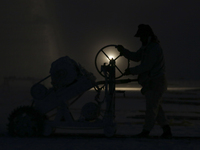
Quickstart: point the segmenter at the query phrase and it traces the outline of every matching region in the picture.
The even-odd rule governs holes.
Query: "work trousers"
[[[166,90],[167,86],[166,81],[164,76],[163,76],[156,79],[150,81],[148,86],[149,86],[144,94],[146,99],[146,104],[145,119],[145,123],[143,129],[146,130],[151,131],[154,126],[156,121],[157,121],[160,126],[162,127],[166,125],[168,125],[168,121],[163,110],[162,105],[162,96]]]

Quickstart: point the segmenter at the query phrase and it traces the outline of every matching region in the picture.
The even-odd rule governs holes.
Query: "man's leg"
[[[149,131],[151,131],[154,126],[157,119],[157,116],[159,111],[160,105],[162,101],[162,93],[160,93],[156,91],[150,90],[145,93],[146,103],[145,121],[145,123],[143,129]]]
[[[139,134],[138,133],[137,137],[148,137],[149,134],[152,129],[153,128],[157,118],[157,113],[158,115],[159,108],[162,98],[162,94],[158,94],[158,92],[151,90],[150,90],[145,93],[146,103],[145,121],[145,123],[143,127],[143,131]]]
[[[161,104],[160,103],[159,108],[156,120],[161,127],[166,126],[164,125],[169,125],[168,122],[168,121],[162,108]]]
[[[163,130],[163,134],[160,136],[163,138],[171,138],[172,136],[171,128],[170,127],[167,119],[161,105],[159,107],[158,116],[157,114],[157,119],[156,119],[158,123],[162,128]]]

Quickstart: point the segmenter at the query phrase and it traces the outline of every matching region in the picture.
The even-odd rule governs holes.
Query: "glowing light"
[[[111,55],[107,57],[109,57],[109,59],[114,59],[114,56]]]

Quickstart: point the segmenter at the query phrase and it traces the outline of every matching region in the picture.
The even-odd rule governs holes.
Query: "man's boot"
[[[144,130],[140,133],[135,136],[139,138],[144,138],[149,137],[150,131],[142,129]]]
[[[169,125],[166,125],[162,127],[163,129],[163,135],[162,133],[161,138],[172,138],[172,134],[171,129]]]

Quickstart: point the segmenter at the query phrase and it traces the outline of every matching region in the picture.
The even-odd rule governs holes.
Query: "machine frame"
[[[114,59],[110,59],[104,50],[105,48],[112,47],[116,47],[116,45],[108,45],[100,49],[95,58],[95,65],[98,72],[104,77],[104,81],[95,82],[94,80],[91,80],[91,74],[86,74],[82,76],[75,82],[66,87],[58,89],[53,88],[47,89],[44,85],[40,84],[51,76],[51,74],[37,83],[31,88],[31,94],[33,97],[33,102],[31,106],[26,106],[20,107],[13,111],[9,117],[8,131],[13,135],[20,136],[26,136],[43,135],[47,136],[53,133],[54,129],[59,128],[88,129],[103,129],[106,137],[111,137],[115,134],[117,129],[115,121],[115,88],[116,84],[129,83],[127,82],[137,81],[136,79],[132,79],[116,80],[124,75],[120,69],[116,65],[116,60],[122,55],[120,55]],[[97,93],[95,97],[95,102],[91,102],[86,104],[82,109],[83,114],[81,114],[79,119],[77,120],[74,119],[69,109],[69,105],[73,104],[76,101],[81,97],[83,93],[87,91],[92,88],[95,89]],[[98,56],[102,52],[109,60],[109,64],[105,64],[101,65],[101,70],[99,69],[96,61]],[[53,109],[57,109],[54,120],[49,120],[46,116],[47,113],[53,110]],[[99,117],[100,112],[102,103],[106,103],[106,108],[104,113],[101,119]],[[104,101],[99,101],[100,92],[104,89]],[[75,98],[75,100],[68,105],[65,101],[70,99]],[[120,76],[116,77],[116,68],[121,74]],[[129,68],[129,60],[127,66]],[[104,85],[101,88],[100,85]]]

